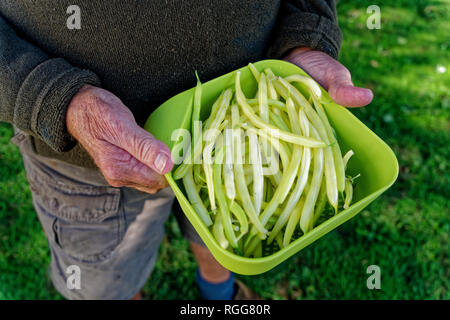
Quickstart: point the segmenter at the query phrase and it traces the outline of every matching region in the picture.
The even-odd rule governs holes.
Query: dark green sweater
[[[290,49],[301,46],[311,47],[337,57],[342,37],[338,26],[334,0],[247,0],[168,0],[162,1],[134,0],[0,0],[0,120],[11,123],[29,135],[29,141],[36,153],[83,166],[92,167],[94,162],[67,132],[65,121],[66,109],[72,97],[83,84],[91,84],[102,87],[116,94],[130,108],[139,124],[143,124],[153,109],[175,94],[195,85],[194,70],[198,70],[201,80],[206,81],[251,62],[267,58],[282,58]],[[81,11],[81,30],[67,28],[67,8],[73,4],[78,5]]]

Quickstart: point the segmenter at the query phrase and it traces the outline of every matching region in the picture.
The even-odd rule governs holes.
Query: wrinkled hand
[[[373,92],[369,89],[355,87],[351,80],[351,75],[347,68],[328,55],[322,52],[312,50],[308,48],[298,48],[291,51],[285,60],[297,65],[306,72],[327,90],[331,98],[338,104],[349,107],[361,107],[370,103],[373,98]]]
[[[126,186],[135,188],[143,192],[154,193],[168,185],[163,175],[171,170],[173,166],[170,150],[161,142],[157,140],[145,130],[138,126],[130,110],[113,94],[100,88],[84,85],[73,98],[68,108],[66,118],[68,131],[88,152],[92,157],[107,181],[111,186],[118,187]]]

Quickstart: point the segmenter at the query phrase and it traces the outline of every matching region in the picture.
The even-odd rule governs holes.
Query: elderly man
[[[48,0],[1,0],[0,5],[0,120],[14,124],[16,134],[12,140],[20,147],[32,193],[34,206],[47,238],[51,252],[51,276],[56,289],[68,299],[128,299],[139,296],[139,291],[152,271],[163,234],[163,226],[171,211],[174,197],[163,176],[173,167],[169,149],[141,128],[150,113],[165,100],[195,84],[194,70],[198,70],[201,79],[205,81],[243,66],[249,62],[268,58],[285,59],[300,66],[325,87],[336,102],[351,107],[367,105],[373,97],[370,90],[354,87],[348,70],[336,61],[342,37],[337,22],[335,0],[273,0],[251,1],[225,0],[158,1]],[[249,290],[242,284],[237,285],[232,274],[217,263],[182,214],[178,214],[178,220],[199,264],[197,279],[200,291],[205,299],[249,298]],[[81,272],[81,288],[69,288],[66,284],[68,266],[77,265]]]

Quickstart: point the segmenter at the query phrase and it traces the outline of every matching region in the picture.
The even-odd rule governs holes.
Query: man
[[[243,1],[232,0],[190,1],[4,0],[0,4],[0,120],[12,123],[17,131],[12,141],[20,145],[36,211],[45,232],[51,252],[51,274],[54,285],[68,299],[128,299],[139,296],[139,291],[152,271],[163,232],[163,225],[169,215],[174,198],[163,177],[173,166],[169,149],[141,128],[151,111],[171,96],[195,85],[194,70],[198,70],[201,80],[205,81],[243,66],[249,62],[268,58],[285,59],[300,66],[326,88],[337,103],[352,107],[368,105],[373,97],[371,91],[353,86],[349,71],[336,61],[342,37],[337,22],[335,0]],[[236,287],[233,275],[216,262],[182,214],[178,218],[184,235],[189,241],[199,265],[197,280],[202,296],[207,299],[228,299],[242,297],[248,290],[241,284]],[[68,289],[66,269],[72,265],[79,266],[81,273],[81,289]],[[79,19],[79,27],[68,28],[67,18]]]

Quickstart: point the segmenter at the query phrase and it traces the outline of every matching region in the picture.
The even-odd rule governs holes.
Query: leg
[[[200,237],[182,211],[180,206],[176,200],[173,207],[173,211],[184,238],[189,241],[191,249],[199,266],[200,275],[206,280],[212,283],[217,283],[225,281],[230,277],[230,271],[220,265],[207,248]]]
[[[234,278],[234,274],[222,266],[217,261],[206,247],[198,234],[183,213],[177,202],[175,202],[174,209],[174,213],[183,235],[190,243],[191,249],[197,261],[199,267],[197,271],[197,281],[200,291],[204,299],[224,299],[249,300],[260,299],[257,295],[242,282]]]
[[[235,283],[234,274],[219,264],[207,248],[194,228],[181,210],[178,203],[175,201],[174,209],[174,213],[184,237],[190,242],[190,246],[198,265],[196,277],[198,287],[203,298],[209,300],[228,300],[233,298],[235,293]]]
[[[190,246],[199,266],[199,271],[202,277],[207,281],[213,283],[218,283],[226,281],[231,276],[231,272],[218,263],[207,248],[194,242],[190,242]]]

